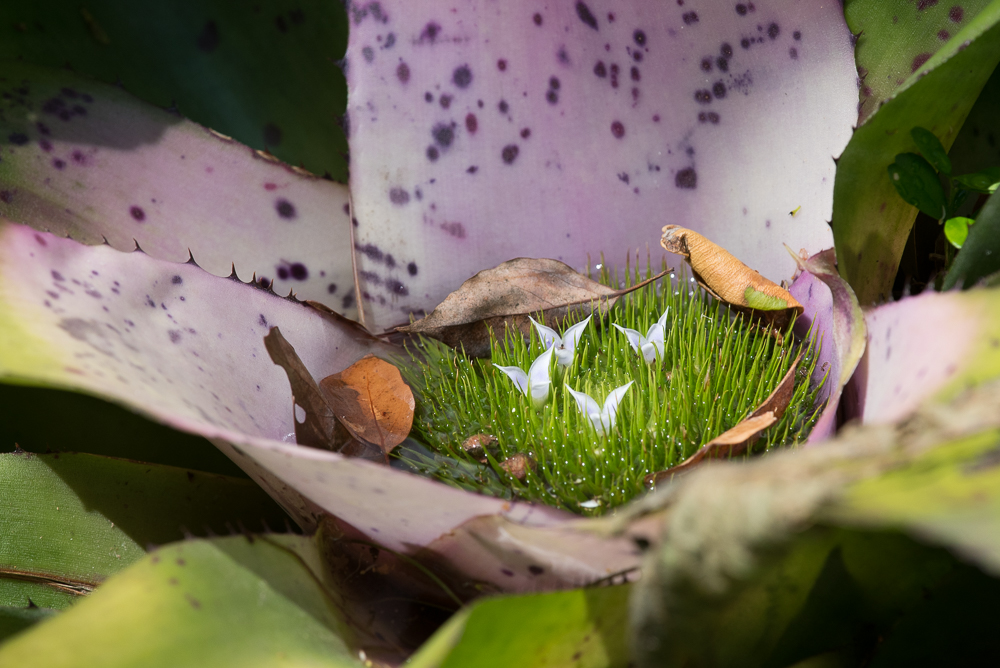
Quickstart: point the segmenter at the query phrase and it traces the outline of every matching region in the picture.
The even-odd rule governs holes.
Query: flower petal
[[[544,348],[548,348],[554,345],[561,345],[562,339],[557,332],[553,329],[535,321],[533,317],[529,316],[529,319],[532,323]]]
[[[529,388],[528,374],[518,367],[514,366],[501,366],[493,363],[494,367],[498,369],[510,378],[521,393],[527,396]]]
[[[629,382],[615,389],[606,397],[603,408],[601,412],[601,422],[606,432],[613,429],[616,423],[618,408],[624,396],[635,381],[629,381]]]
[[[545,404],[549,397],[551,383],[550,372],[550,365],[554,347],[550,347],[536,358],[531,365],[528,372],[528,382],[530,389],[530,395],[534,406],[539,407]]]
[[[565,387],[574,398],[581,413],[589,418],[599,434],[603,434],[602,428],[601,409],[597,402],[585,392],[579,392],[566,385]]]

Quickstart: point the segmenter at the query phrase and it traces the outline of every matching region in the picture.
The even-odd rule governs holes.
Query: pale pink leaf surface
[[[866,352],[850,385],[857,402],[857,416],[866,424],[890,424],[906,416],[923,403],[933,398],[952,398],[966,388],[1000,374],[1000,289],[942,293],[929,292],[875,308],[867,313],[868,341]]]
[[[833,245],[829,227],[835,162],[850,136],[858,98],[851,39],[839,4],[776,0],[751,3],[566,1],[560,3],[392,0],[350,3],[351,30],[347,61],[352,190],[363,303],[368,326],[378,329],[406,321],[410,314],[430,310],[471,274],[518,256],[555,257],[579,269],[603,252],[612,260],[637,247],[655,246],[664,223],[678,223],[701,232],[774,281],[790,276],[794,268],[781,243],[816,251]]]
[[[300,298],[321,301],[348,315],[356,316],[350,246],[351,229],[346,186],[317,177],[256,153],[252,149],[137,99],[122,90],[68,72],[9,62],[0,65],[0,216],[90,244],[106,242],[118,250],[131,251],[137,245],[156,258],[184,263],[190,256],[212,275],[228,276],[234,267],[240,279],[267,278],[281,295],[294,291]]]
[[[819,344],[819,352],[813,382],[818,382],[825,377],[824,383],[816,402],[826,402],[823,411],[811,430],[808,441],[812,443],[828,438],[837,428],[838,407],[843,389],[854,373],[865,350],[866,340],[866,326],[864,314],[853,291],[836,270],[834,249],[828,249],[804,260],[796,259],[801,272],[788,290],[804,307],[804,313],[796,322],[795,329],[797,334],[804,337],[811,332]]]
[[[123,253],[106,246],[88,246],[8,222],[0,222],[0,380],[56,387],[94,394],[124,405],[171,426],[208,437],[237,462],[307,528],[314,525],[318,512],[331,512],[383,546],[406,552],[415,552],[472,518],[495,514],[527,526],[557,526],[576,518],[551,508],[512,503],[467,492],[377,464],[294,444],[293,397],[283,370],[269,359],[262,339],[271,326],[278,326],[316,378],[340,371],[367,353],[385,354],[386,346],[363,337],[349,324],[340,324],[301,304],[237,281],[212,276],[194,265],[159,261],[141,252]],[[570,557],[574,565],[564,577],[576,579],[583,564],[591,564],[593,578],[606,576],[610,557],[589,544]],[[609,553],[622,554],[621,547],[608,544]],[[496,568],[498,584],[508,579]]]

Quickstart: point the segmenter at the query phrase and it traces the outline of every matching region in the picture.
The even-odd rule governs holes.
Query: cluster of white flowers
[[[592,317],[588,316],[585,320],[570,327],[561,336],[554,330],[531,319],[545,350],[532,363],[527,372],[516,366],[493,365],[508,376],[525,396],[529,396],[536,408],[543,406],[549,400],[552,383],[550,373],[551,361],[554,353],[559,366],[569,367],[574,359],[576,346]],[[567,389],[576,401],[578,409],[590,420],[596,432],[602,436],[614,428],[620,403],[634,381],[630,381],[610,392],[605,399],[603,406],[585,392],[579,392],[566,385]],[[646,363],[651,364],[662,358],[665,344],[665,325],[667,310],[648,330],[645,336],[635,330],[613,325],[626,336],[633,350],[641,355]]]

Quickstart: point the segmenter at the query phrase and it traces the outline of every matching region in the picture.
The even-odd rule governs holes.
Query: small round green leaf
[[[947,220],[944,225],[945,236],[952,245],[957,248],[962,248],[968,236],[969,226],[975,222],[974,219],[963,217],[956,217]]]
[[[890,180],[902,199],[935,219],[942,219],[945,215],[946,201],[944,191],[937,174],[933,167],[922,156],[912,153],[897,154],[895,162],[887,166]]]
[[[920,152],[929,163],[940,172],[946,174],[950,174],[952,169],[951,162],[945,149],[936,135],[924,128],[918,126],[911,129],[911,136],[916,144]]]

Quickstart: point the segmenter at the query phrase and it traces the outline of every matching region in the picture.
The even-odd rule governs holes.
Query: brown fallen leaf
[[[705,460],[726,458],[743,453],[754,443],[763,431],[781,419],[791,400],[794,390],[795,373],[802,356],[801,351],[778,385],[766,399],[746,418],[730,429],[716,437],[701,447],[682,463],[667,469],[647,475],[644,480],[646,488],[653,488],[659,483],[669,479],[675,474],[685,472]]]
[[[743,263],[725,249],[698,233],[676,225],[668,225],[662,228],[661,245],[665,250],[683,256],[690,264],[695,280],[712,295],[735,308],[759,316],[773,327],[780,328],[787,324],[792,313],[801,314],[805,308],[788,291],[767,279]]]
[[[319,387],[291,345],[283,336],[278,327],[272,327],[264,339],[265,347],[273,362],[285,371],[292,389],[294,403],[303,409],[306,418],[302,423],[294,419],[297,444],[324,449],[339,451],[352,440],[351,436],[335,417],[334,411],[324,396]]]
[[[336,417],[356,439],[379,446],[387,459],[389,453],[406,439],[412,426],[415,404],[412,392],[395,366],[369,354],[343,371],[324,378],[319,384]]]
[[[468,355],[478,357],[489,355],[491,331],[501,339],[507,326],[512,327],[528,337],[531,327],[528,315],[543,312],[546,322],[562,321],[568,315],[585,315],[596,309],[605,314],[621,293],[590,279],[561,262],[550,259],[518,258],[478,273],[453,292],[426,317],[409,325],[397,328],[401,333],[420,334],[440,340],[452,347],[463,346]]]

